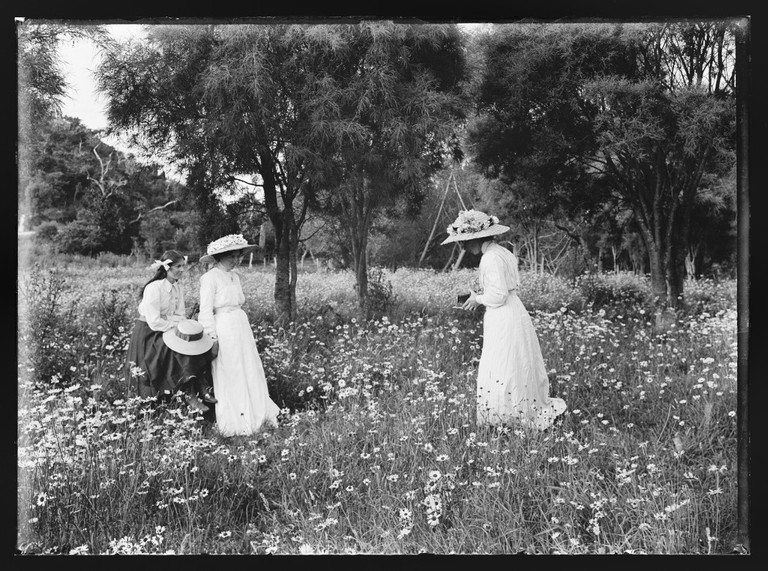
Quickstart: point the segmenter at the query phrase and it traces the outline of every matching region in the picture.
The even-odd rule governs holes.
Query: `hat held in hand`
[[[163,340],[170,349],[178,353],[185,355],[200,355],[210,350],[213,345],[213,340],[209,335],[205,333],[203,326],[198,321],[187,319],[181,321],[173,328],[163,333]]]

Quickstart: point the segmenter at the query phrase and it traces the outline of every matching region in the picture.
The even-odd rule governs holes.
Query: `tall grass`
[[[360,318],[351,274],[327,272],[301,274],[298,282],[299,320],[289,328],[276,328],[272,314],[273,276],[271,267],[242,268],[247,306],[273,398],[283,409],[279,426],[252,437],[220,438],[212,424],[179,403],[159,407],[130,395],[122,379],[122,365],[138,290],[147,278],[137,267],[67,265],[56,269],[57,282],[38,269],[25,272],[21,282],[38,280],[52,290],[27,299],[26,310],[54,294],[59,302],[47,311],[49,322],[70,327],[67,339],[55,339],[68,375],[34,369],[36,329],[24,326],[19,343],[33,348],[20,365],[18,527],[17,548],[23,553],[113,554],[118,553],[236,554],[397,553],[725,553],[734,544],[736,523],[736,319],[734,282],[689,284],[687,295],[692,302],[671,327],[656,326],[647,280],[633,276],[600,276],[574,283],[524,273],[520,296],[532,314],[550,375],[552,393],[565,399],[569,409],[557,426],[543,433],[517,429],[478,429],[474,419],[474,382],[482,341],[482,317],[450,309],[457,294],[474,285],[475,271],[445,273],[402,269],[377,275],[380,297],[369,319]],[[183,277],[188,304],[195,302],[199,268]]]

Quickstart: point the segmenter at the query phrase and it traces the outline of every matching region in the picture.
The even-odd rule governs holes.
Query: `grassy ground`
[[[473,285],[474,271],[442,273],[406,269],[374,272],[375,310],[369,320],[358,315],[351,273],[305,272],[298,280],[299,320],[289,328],[276,328],[272,313],[273,267],[242,268],[248,311],[274,399],[283,407],[279,427],[250,438],[220,438],[211,423],[180,405],[151,410],[125,390],[121,371],[138,289],[150,275],[144,266],[72,259],[43,270],[25,269],[20,276],[18,549],[23,553],[174,553],[178,554],[421,553],[726,553],[734,546],[736,526],[736,334],[735,281],[689,283],[686,308],[672,326],[656,324],[646,279],[631,275],[590,276],[573,282],[523,273],[520,297],[533,316],[550,376],[552,394],[564,398],[569,407],[561,422],[546,432],[477,429],[474,422],[474,382],[481,344],[482,318],[450,309],[456,294]],[[196,301],[198,269],[183,278],[188,306]]]

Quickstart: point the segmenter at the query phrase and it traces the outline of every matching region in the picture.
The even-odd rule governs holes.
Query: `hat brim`
[[[210,350],[214,342],[210,336],[204,333],[201,339],[193,341],[187,341],[179,338],[175,333],[175,329],[171,329],[163,333],[163,341],[170,349],[180,354],[192,356],[200,355]]]
[[[466,241],[502,234],[510,230],[511,229],[507,226],[499,224],[494,224],[488,228],[478,232],[453,235],[448,236],[441,244],[442,245],[455,242]]]
[[[215,262],[215,258],[212,256],[232,251],[237,251],[242,250],[244,254],[250,253],[259,247],[256,245],[248,245],[246,246],[231,246],[217,251],[212,253],[203,255],[199,258],[199,262],[204,263],[211,263]]]

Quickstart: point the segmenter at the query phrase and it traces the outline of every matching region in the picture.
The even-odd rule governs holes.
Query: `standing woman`
[[[484,305],[483,344],[478,368],[477,387],[477,425],[508,425],[517,423],[543,430],[549,427],[566,408],[564,399],[549,397],[549,381],[540,347],[531,318],[518,296],[519,278],[517,259],[510,251],[495,242],[492,237],[508,231],[509,227],[499,224],[498,218],[475,210],[461,211],[455,222],[447,229],[449,236],[442,244],[455,242],[472,254],[482,254],[479,266],[479,281],[483,294],[472,291],[462,306],[464,310],[473,310]]]
[[[214,339],[214,352],[217,356],[212,363],[212,373],[214,389],[218,402],[215,409],[217,426],[221,436],[254,435],[266,423],[275,427],[280,409],[270,398],[263,367],[247,315],[241,307],[245,300],[239,275],[235,270],[240,265],[243,255],[255,248],[246,241],[241,234],[232,234],[211,242],[200,262],[213,263],[213,267],[200,278],[200,303],[198,319],[208,335]]]
[[[178,324],[186,320],[184,293],[179,281],[186,269],[186,257],[174,250],[168,250],[149,267],[155,271],[153,277],[142,287],[138,309],[139,317],[136,319],[126,358],[125,377],[130,387],[134,386],[137,394],[142,397],[152,397],[169,398],[181,389],[188,390],[187,384],[193,379],[198,385],[212,356],[208,351],[193,355],[182,354],[173,350],[164,343],[163,334],[169,331],[176,332]],[[193,408],[203,411],[208,409],[195,394],[187,395],[187,401]],[[213,404],[215,400],[209,393],[203,380],[202,391],[203,400]]]

